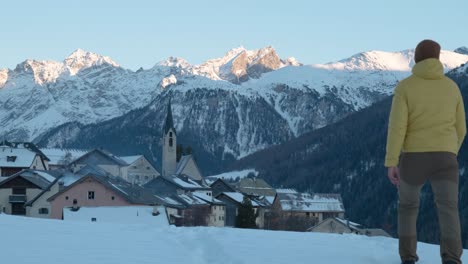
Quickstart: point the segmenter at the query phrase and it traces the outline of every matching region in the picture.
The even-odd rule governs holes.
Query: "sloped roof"
[[[211,189],[207,186],[205,186],[198,182],[190,178],[189,176],[185,175],[171,175],[169,176],[159,176],[161,177],[165,180],[177,186],[182,189],[189,190],[193,190],[202,189],[202,190]]]
[[[229,189],[233,192],[235,192],[235,189],[227,182],[223,179],[219,178],[209,184],[210,187],[212,187],[215,183],[220,182]],[[205,179],[206,181],[206,178]]]
[[[48,187],[43,189],[38,195],[31,200],[26,203],[25,206],[31,206],[43,195],[50,190],[50,188],[58,181],[62,181],[63,183],[62,179],[67,172],[67,171],[60,169],[59,170],[39,171],[34,171],[37,172],[41,172],[38,174],[42,176],[49,175],[48,178],[51,179],[53,179],[49,177],[55,177],[55,180],[51,182],[51,183]]]
[[[189,194],[183,194],[172,196],[175,198],[183,204],[187,206],[187,207],[196,206],[208,206],[212,204],[211,202],[208,202],[203,199],[200,198],[192,193],[187,193]]]
[[[132,164],[139,159],[145,156],[141,155],[135,155],[133,156],[120,156],[119,158],[124,161],[128,164],[130,165]]]
[[[97,176],[93,174],[89,174],[76,181],[48,199],[50,202],[63,193],[72,188],[76,185],[82,182],[87,178],[91,178],[96,181],[108,188],[112,190],[123,198],[130,203],[135,204],[144,204],[149,205],[158,204],[159,200],[148,190],[140,186],[129,183],[122,179],[118,177],[101,176]]]
[[[106,177],[107,176],[112,176],[110,173],[103,169],[99,166],[92,164],[88,164],[82,168],[75,173],[76,175],[83,176],[90,174],[94,174],[93,175]]]
[[[273,196],[276,194],[276,190],[272,187],[264,180],[260,178],[243,178],[235,185],[237,190],[241,192],[249,195],[266,196]]]
[[[201,199],[206,202],[215,205],[225,205],[225,203],[219,200],[214,198],[215,197],[210,196],[203,192],[194,192],[193,195],[200,199]]]
[[[39,149],[49,158],[49,164],[52,165],[69,165],[67,164],[62,164],[66,156],[69,155],[70,159],[69,162],[75,160],[89,152],[88,150],[71,149],[49,148],[43,148]]]
[[[186,208],[186,206],[176,198],[174,196],[176,195],[171,195],[155,194],[154,196],[158,199],[160,200],[160,204],[161,204],[168,207],[179,208]]]
[[[1,145],[0,148],[0,167],[28,168],[30,168],[34,161],[34,160],[38,154],[30,149],[22,147],[13,147],[5,145]]]
[[[107,151],[100,149],[95,149],[91,151],[73,161],[72,163],[78,163],[82,160],[89,156],[99,154],[103,156],[115,164],[121,166],[128,166],[129,164],[120,158]],[[100,165],[98,164],[90,164],[93,165]]]
[[[279,199],[279,202],[283,211],[289,211],[312,212],[345,212],[341,197],[339,194],[320,194],[298,193],[283,193],[279,192],[281,193],[277,193],[276,199]]]
[[[4,180],[0,182],[1,186],[2,185],[17,178],[20,177],[30,182],[35,185],[39,188],[43,190],[48,188],[51,184],[57,180],[57,178],[51,174],[46,171],[32,170],[27,169],[19,172],[15,174],[10,176]]]
[[[240,204],[242,204],[245,196],[244,194],[237,192],[224,192],[217,196],[218,197],[221,195],[223,195],[236,202]],[[260,206],[254,199],[250,199],[253,207],[256,207]]]

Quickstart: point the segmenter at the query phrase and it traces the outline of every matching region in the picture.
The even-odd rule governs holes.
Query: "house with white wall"
[[[49,173],[49,171],[28,170],[24,170],[4,179],[0,180],[0,209],[3,213],[15,215],[20,215],[37,217],[48,218],[50,214],[50,207],[49,203],[44,203],[38,202],[34,208],[27,208],[26,204],[32,201],[45,192],[54,191],[52,187],[57,181],[56,175]]]
[[[126,180],[131,183],[142,185],[161,175],[148,160],[144,155],[135,155],[133,156],[120,156],[120,159],[127,163],[127,176]]]

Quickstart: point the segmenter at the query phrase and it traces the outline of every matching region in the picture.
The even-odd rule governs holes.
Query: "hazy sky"
[[[432,38],[440,42],[444,49],[452,50],[460,46],[468,46],[468,26],[467,19],[468,1],[394,0],[336,1],[332,0],[314,1],[274,0],[264,1],[256,0],[216,1],[188,0],[145,1],[141,0],[125,1],[82,0],[68,1],[43,0],[39,1],[8,1],[0,4],[0,68],[13,68],[25,58],[62,60],[74,50],[80,48],[109,56],[124,67],[134,69],[151,67],[157,62],[171,56],[183,57],[191,63],[197,64],[207,59],[221,56],[230,49],[242,45],[250,50],[270,45],[274,46],[281,57],[293,56],[306,64],[327,62],[341,59],[362,51],[375,50],[396,51],[414,47],[420,39]]]

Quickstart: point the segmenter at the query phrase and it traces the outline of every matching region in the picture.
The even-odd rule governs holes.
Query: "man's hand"
[[[400,175],[398,167],[389,167],[388,170],[388,177],[391,183],[396,186],[398,187],[400,182]]]

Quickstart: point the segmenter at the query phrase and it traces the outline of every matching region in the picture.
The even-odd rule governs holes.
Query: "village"
[[[373,236],[389,236],[384,230],[367,228],[346,219],[343,202],[340,194],[301,193],[295,190],[274,188],[264,180],[257,176],[254,170],[232,173],[227,173],[205,177],[200,170],[193,155],[183,155],[177,159],[177,133],[174,125],[171,107],[169,103],[162,133],[162,169],[160,173],[144,155],[117,156],[103,149],[82,150],[47,148],[39,148],[31,142],[12,142],[4,141],[0,143],[0,213],[30,217],[55,219],[66,221],[76,221],[136,223],[143,222],[160,225],[232,227],[254,228],[272,230],[323,232],[328,233],[352,233]]]

